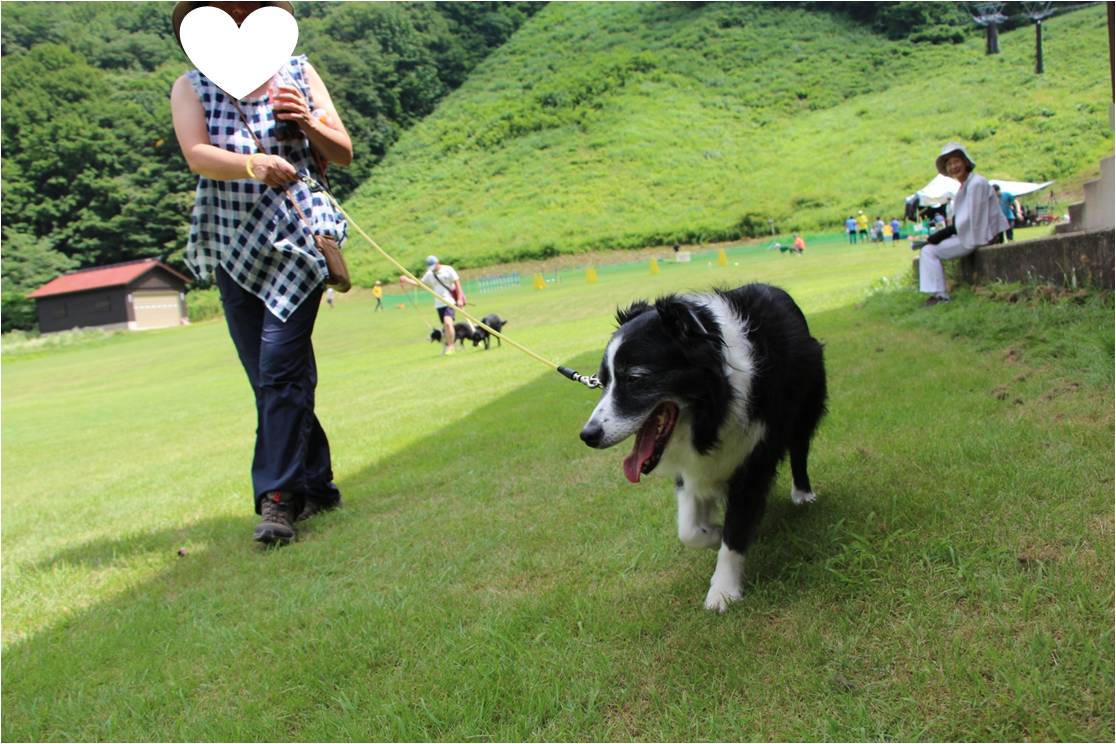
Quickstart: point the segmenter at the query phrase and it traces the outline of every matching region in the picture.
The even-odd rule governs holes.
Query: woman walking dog
[[[191,70],[177,79],[170,95],[176,137],[191,171],[199,175],[185,262],[199,279],[213,278],[219,288],[229,332],[254,393],[258,417],[252,472],[255,509],[261,517],[253,538],[268,545],[295,540],[294,521],[340,504],[341,495],[333,481],[328,440],[313,408],[317,374],[311,338],[328,270],[314,236],[325,236],[343,243],[348,226],[324,195],[312,193],[299,179],[300,172],[322,179],[322,161],[346,165],[352,161],[352,143],[320,77],[304,56],[289,59],[273,78],[242,99],[233,99],[198,70]],[[289,2],[179,2],[172,11],[175,36],[188,12],[208,4],[226,12],[239,26],[254,11],[269,4],[293,13]]]

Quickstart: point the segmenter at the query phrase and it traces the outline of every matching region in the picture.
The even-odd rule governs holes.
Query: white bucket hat
[[[961,155],[967,163],[970,173],[975,169],[975,164],[968,154],[964,146],[956,142],[950,142],[944,146],[940,154],[936,160],[936,167],[938,172],[942,175],[949,176],[945,169],[945,162],[949,155],[956,153]]]

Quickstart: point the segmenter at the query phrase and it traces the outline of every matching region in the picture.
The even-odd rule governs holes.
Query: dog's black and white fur
[[[634,482],[657,466],[675,476],[679,538],[687,547],[719,549],[717,561],[704,606],[721,613],[741,595],[745,550],[755,535],[778,464],[789,451],[792,475],[791,501],[802,504],[816,500],[806,469],[811,438],[826,409],[827,394],[822,345],[810,335],[804,315],[787,293],[770,285],[752,284],[732,290],[698,295],[670,295],[650,304],[641,301],[617,313],[618,328],[608,343],[599,372],[604,394],[580,434],[589,447],[608,448],[635,434],[635,447],[624,463],[626,476]]]

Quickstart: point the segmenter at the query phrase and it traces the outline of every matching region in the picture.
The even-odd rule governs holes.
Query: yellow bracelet
[[[264,155],[261,153],[254,153],[249,156],[246,165],[247,174],[253,179],[258,180],[258,178],[252,169],[252,159],[255,157],[261,157]]]

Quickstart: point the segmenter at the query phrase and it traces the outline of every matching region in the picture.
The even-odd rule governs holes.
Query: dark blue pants
[[[252,475],[256,512],[260,512],[260,499],[266,492],[277,490],[294,493],[303,498],[309,494],[325,493],[332,477],[328,440],[314,412],[314,400],[317,375],[311,336],[320,305],[321,289],[314,290],[284,324],[266,309],[262,300],[241,287],[222,269],[217,269],[216,278],[229,331],[254,393],[258,417]]]

